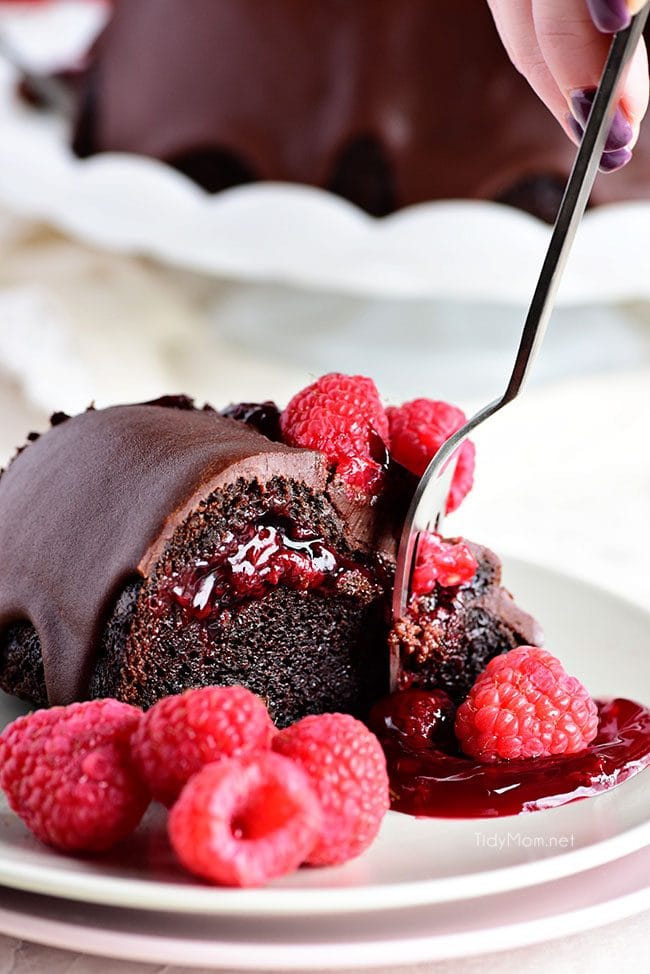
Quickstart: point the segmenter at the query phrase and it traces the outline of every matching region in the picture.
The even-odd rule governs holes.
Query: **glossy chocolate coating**
[[[334,189],[378,213],[430,199],[451,198],[505,199],[524,206],[529,182],[540,178],[552,186],[553,209],[576,152],[558,124],[509,61],[484,0],[459,0],[445,4],[431,0],[190,0],[117,0],[113,18],[95,48],[77,133],[77,146],[82,155],[111,149],[148,155],[187,168],[204,185],[216,188],[254,178],[300,182]],[[597,203],[650,196],[650,129],[647,125],[631,164],[614,177],[598,177],[593,199]],[[211,173],[211,155],[225,154]]]
[[[191,411],[152,405],[132,405],[87,412],[58,424],[22,451],[0,478],[0,627],[21,619],[32,622],[40,639],[49,704],[65,704],[83,696],[103,626],[120,590],[133,577],[147,577],[177,525],[213,490],[242,478],[264,483],[276,475],[295,479],[318,491],[327,484],[327,472],[322,455],[273,443],[245,425],[212,412]]]

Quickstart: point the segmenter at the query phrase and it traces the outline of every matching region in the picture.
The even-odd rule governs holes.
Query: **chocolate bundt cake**
[[[422,0],[165,0],[116,0],[112,18],[91,53],[89,67],[81,82],[74,148],[81,157],[108,150],[136,153],[168,162],[211,192],[255,180],[291,181],[327,188],[378,216],[426,200],[453,198],[485,199],[506,202],[553,221],[575,152],[563,131],[508,59],[485,2],[466,0],[445,4]],[[632,162],[622,173],[597,180],[593,203],[650,197],[650,126],[643,131]]]
[[[239,411],[249,422],[194,408],[191,399],[170,397],[152,403],[93,409],[74,417],[54,416],[52,428],[20,450],[0,479],[0,688],[41,705],[109,695],[143,707],[190,686],[243,684],[265,697],[275,720],[282,725],[310,712],[340,710],[361,714],[386,691],[390,593],[401,510],[408,498],[387,489],[377,503],[350,498],[322,453],[273,442],[249,424],[273,420],[271,405]],[[481,571],[452,603],[435,610],[447,619],[434,651],[418,662],[416,670],[457,688],[494,654],[537,638],[534,620],[515,609],[510,596],[500,587],[499,560],[485,549],[475,548]]]

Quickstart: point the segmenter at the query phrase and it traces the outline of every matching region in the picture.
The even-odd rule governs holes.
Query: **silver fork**
[[[392,609],[395,622],[403,616],[407,608],[419,534],[426,530],[441,531],[447,500],[460,446],[479,426],[518,396],[527,379],[538,352],[552,312],[556,294],[575,236],[591,192],[615,108],[618,83],[639,42],[650,9],[647,5],[634,17],[629,27],[614,37],[585,131],[560,207],[547,252],[524,326],[512,373],[504,394],[481,409],[441,446],[420,480],[406,518],[399,547]],[[394,650],[390,660],[391,689],[396,689],[400,672],[399,650]]]

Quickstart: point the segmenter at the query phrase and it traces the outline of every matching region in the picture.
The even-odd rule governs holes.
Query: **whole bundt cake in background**
[[[289,181],[328,188],[377,216],[426,200],[459,198],[503,201],[552,221],[576,152],[561,128],[508,60],[485,2],[466,0],[445,4],[415,0],[116,0],[111,20],[94,47],[81,86],[74,146],[81,157],[108,150],[136,153],[164,160],[212,192],[255,180]],[[593,203],[650,197],[650,129],[643,130],[632,162],[615,177],[598,178]]]
[[[273,718],[282,726],[308,713],[338,710],[362,715],[386,691],[390,599],[397,540],[413,483],[400,468],[388,466],[379,496],[350,491],[325,453],[274,442],[250,425],[253,421],[276,433],[272,404],[229,411],[246,419],[231,419],[182,397],[168,397],[153,403],[110,407],[69,418],[59,413],[47,433],[33,436],[0,477],[0,688],[41,705],[109,695],[143,707],[190,686],[243,684],[267,699]],[[538,639],[537,626],[500,586],[498,558],[475,546],[479,569],[473,581],[440,597],[440,612],[447,622],[437,631],[435,651],[416,665],[418,685],[437,684],[455,692],[495,654]],[[436,600],[431,594],[423,607],[430,613]]]

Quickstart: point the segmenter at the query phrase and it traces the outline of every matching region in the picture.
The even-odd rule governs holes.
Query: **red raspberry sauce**
[[[386,748],[391,788],[391,807],[395,810],[422,817],[496,817],[551,808],[607,791],[650,765],[650,709],[628,700],[618,698],[597,703],[599,714],[599,730],[596,738],[586,751],[574,755],[522,760],[485,765],[468,758],[436,751],[415,755],[397,745]]]
[[[186,622],[194,620],[206,622],[219,618],[223,611],[247,600],[261,598],[278,585],[301,591],[318,589],[343,592],[347,583],[353,581],[352,576],[376,584],[371,571],[336,552],[321,538],[307,532],[286,518],[276,523],[251,524],[237,534],[229,533],[209,557],[196,560],[177,574],[161,582],[151,607],[161,614],[167,613],[170,603],[180,606]]]

